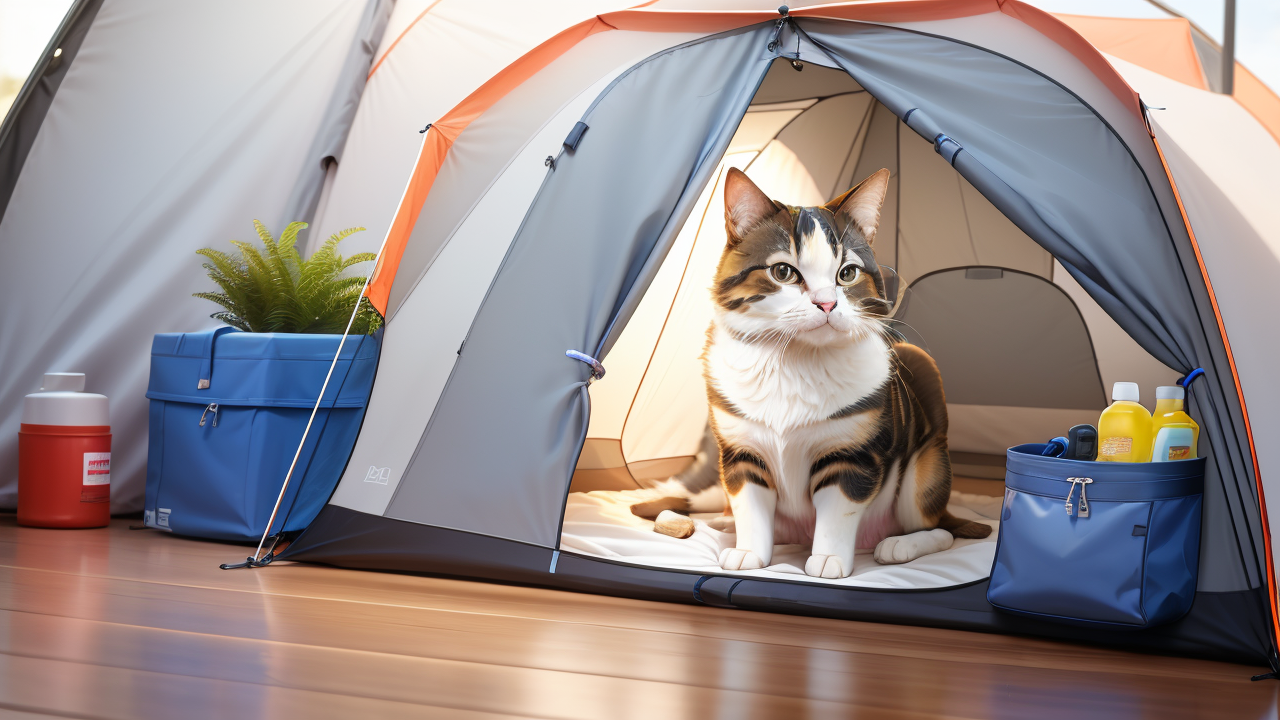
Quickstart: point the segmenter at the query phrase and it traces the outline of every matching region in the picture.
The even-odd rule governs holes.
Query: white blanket
[[[957,517],[980,521],[993,526],[993,534],[984,540],[957,540],[950,549],[898,565],[881,565],[875,562],[870,551],[858,551],[852,576],[838,580],[808,577],[803,570],[809,548],[799,545],[776,545],[772,565],[762,570],[727,572],[718,567],[719,551],[734,545],[734,535],[714,530],[704,522],[705,515],[695,515],[695,533],[687,539],[678,539],[653,532],[653,522],[631,514],[630,505],[661,496],[654,490],[571,492],[567,502],[561,549],[637,565],[703,572],[886,589],[915,589],[953,586],[987,578],[992,567],[1002,498],[952,492],[948,511]]]

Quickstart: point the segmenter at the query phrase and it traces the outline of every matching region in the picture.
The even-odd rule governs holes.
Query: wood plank
[[[157,630],[47,617],[23,618],[24,631],[5,638],[0,653],[27,658],[70,660],[81,664],[299,690],[404,703],[546,717],[583,719],[621,716],[643,718],[710,717],[723,707],[754,708],[772,717],[795,717],[807,713],[832,717],[843,716],[851,709],[841,704],[799,697],[773,697],[759,692],[737,691],[630,680],[602,675],[541,671],[522,667],[461,662],[258,641],[246,641],[212,635]],[[907,711],[888,708],[895,717],[930,717]],[[107,657],[99,651],[107,646],[113,651]]]
[[[365,718],[425,718],[429,720],[505,720],[529,715],[502,715],[461,708],[402,703],[378,698],[345,696],[328,692],[311,692],[275,686],[186,676],[172,673],[138,671],[95,664],[84,664],[0,654],[0,709],[7,718],[12,713],[80,718],[134,720],[188,718]]]
[[[348,715],[399,714],[406,708],[444,708],[512,716],[579,717],[835,716],[918,717],[1075,717],[1079,716],[1274,717],[1276,683],[1248,683],[1252,668],[1183,658],[1159,657],[1023,638],[674,605],[530,588],[289,564],[256,570],[220,571],[215,564],[248,553],[247,548],[125,530],[118,521],[110,529],[69,532],[18,528],[0,518],[0,709],[93,714],[85,705],[28,705],[10,697],[27,661],[62,663],[60,672],[148,687],[171,675],[194,683],[195,698],[215,687],[253,685],[235,692],[260,699],[275,691],[292,708],[342,708]],[[129,716],[136,706],[121,702],[107,716]],[[389,702],[385,713],[360,704]],[[330,707],[317,698],[340,697]]]
[[[1216,682],[1189,689],[1177,681],[1151,679],[1139,686],[1118,681],[1103,673],[1075,673],[1061,680],[1058,673],[1028,673],[952,662],[952,668],[906,667],[822,653],[796,668],[792,658],[757,656],[753,667],[751,652],[718,664],[713,673],[755,689],[733,690],[703,686],[629,680],[600,674],[541,671],[508,665],[453,661],[234,638],[46,616],[3,613],[10,628],[21,628],[0,639],[0,654],[15,656],[307,691],[491,712],[570,718],[617,717],[705,718],[725,708],[748,708],[764,717],[841,716],[855,709],[899,717],[1078,717],[1085,714],[1148,715],[1171,718],[1260,716],[1268,704],[1214,688]],[[1008,698],[991,695],[991,687],[1014,684],[1021,692]],[[768,694],[775,687],[789,688],[787,697]],[[658,657],[679,662],[680,658],[670,654]],[[686,673],[694,680],[701,674],[695,670]],[[840,701],[821,699],[838,693]]]
[[[437,612],[537,618],[555,623],[598,624],[729,640],[744,640],[840,651],[874,652],[908,657],[947,658],[938,648],[962,647],[967,657],[985,662],[1062,669],[1088,668],[1149,675],[1199,677],[1208,674],[1239,679],[1260,670],[1213,662],[1138,654],[1059,642],[980,633],[822,619],[647,602],[567,592],[384,573],[372,573],[304,565],[281,564],[258,570],[220,571],[212,561],[226,556],[228,546],[148,533],[114,534],[115,552],[92,551],[69,538],[80,533],[19,529],[44,535],[20,557],[12,556],[0,525],[0,566],[60,569],[64,572],[82,572],[79,568],[105,569],[93,576],[141,578],[152,582],[210,589],[228,588],[282,597],[311,598],[380,606],[429,609]],[[146,562],[142,562],[125,548],[146,550]],[[86,562],[85,557],[97,554],[103,562]],[[81,531],[108,537],[105,531]]]

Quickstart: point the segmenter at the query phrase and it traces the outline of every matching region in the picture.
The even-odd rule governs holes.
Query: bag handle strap
[[[204,390],[210,388],[214,348],[217,338],[228,332],[234,332],[235,328],[224,326],[207,333],[208,339],[204,346],[197,385],[197,390]]]

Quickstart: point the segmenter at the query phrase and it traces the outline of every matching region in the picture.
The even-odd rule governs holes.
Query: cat
[[[893,343],[882,321],[890,304],[872,248],[889,179],[888,169],[881,169],[824,206],[794,207],[769,199],[741,170],[729,169],[725,182],[726,244],[711,288],[715,309],[702,358],[722,486],[736,525],[736,546],[723,550],[717,560],[725,571],[768,567],[775,543],[812,544],[804,572],[813,577],[842,578],[852,574],[856,548],[875,548],[874,559],[881,564],[905,562],[950,547],[954,538],[984,538],[992,532],[990,526],[950,516],[947,510],[952,478],[947,445],[948,420],[941,377],[934,360],[913,345]]]

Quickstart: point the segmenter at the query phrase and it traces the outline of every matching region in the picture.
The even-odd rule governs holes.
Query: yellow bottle
[[[1139,404],[1139,388],[1135,382],[1116,382],[1113,387],[1112,397],[1113,402],[1101,415],[1098,427],[1098,461],[1125,462],[1147,462],[1151,460],[1153,434],[1151,416],[1145,407]]]
[[[1184,410],[1185,389],[1178,386],[1160,386],[1156,390],[1157,404],[1152,419],[1153,450],[1152,461],[1157,462],[1198,458],[1198,437],[1199,427]]]

